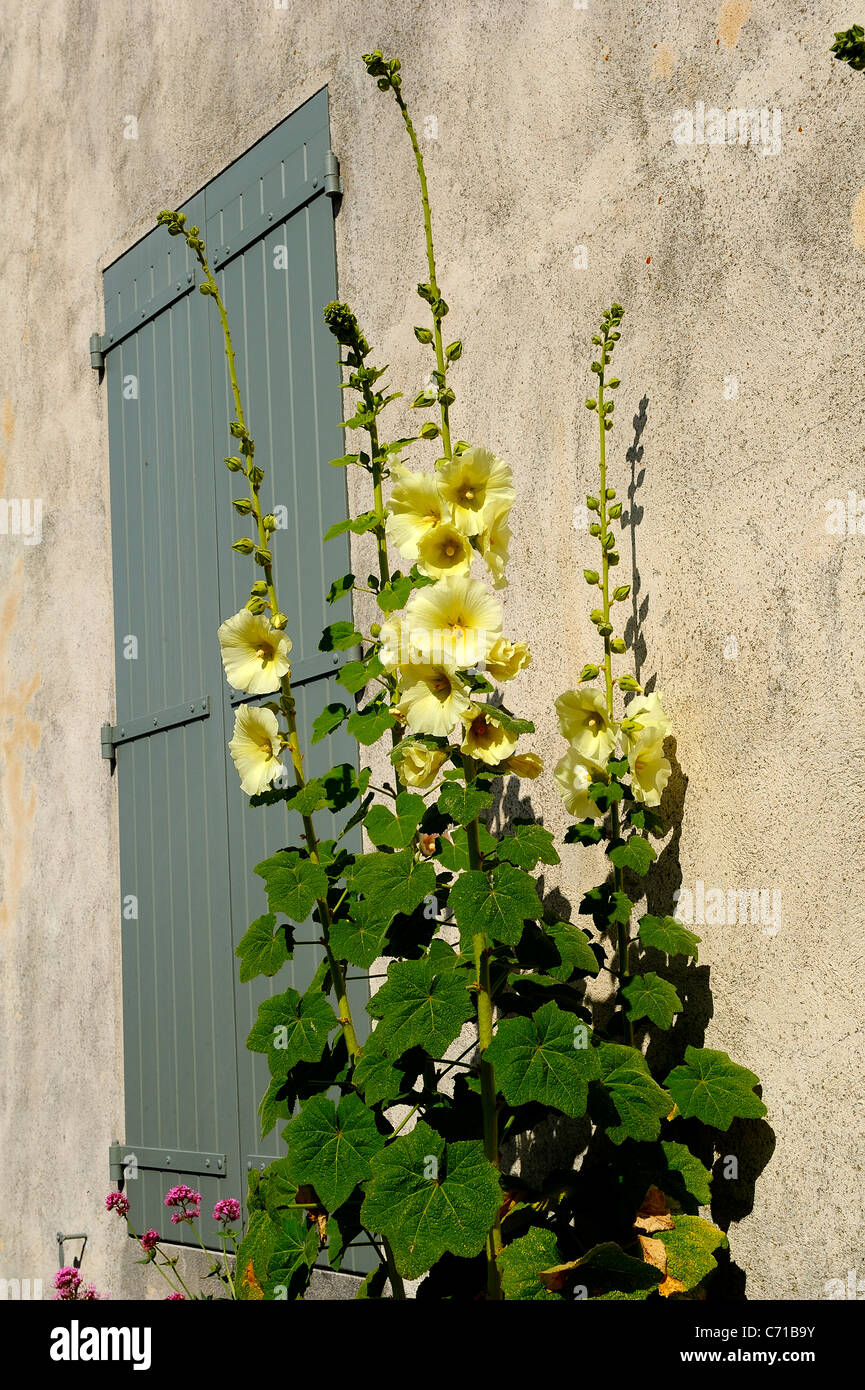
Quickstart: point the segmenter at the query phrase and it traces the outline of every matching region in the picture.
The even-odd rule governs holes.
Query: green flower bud
[[[600,502],[598,498],[591,495],[586,496],[586,503],[588,508],[593,511],[598,512],[600,508]]]
[[[620,557],[618,553],[610,550],[607,556],[608,565],[611,567],[618,565]]]
[[[456,340],[445,348],[445,356],[448,361],[455,361],[462,355],[462,344],[461,340]]]
[[[253,489],[257,491],[260,486],[264,476],[263,470],[256,465],[251,465],[248,473]]]
[[[584,666],[579,678],[580,682],[584,682],[596,678],[599,673],[599,667],[596,665],[588,664]]]
[[[597,410],[597,401],[593,399],[587,398],[585,401],[585,406],[590,410]]]
[[[205,281],[199,285],[199,291],[202,295],[207,296],[211,295],[215,296],[217,294],[217,290],[209,282]]]
[[[609,517],[612,519],[617,519],[621,517],[622,511],[622,503],[616,503],[609,509]]]
[[[589,528],[590,534],[594,536],[600,536],[601,532],[600,524],[596,523],[592,523]]]
[[[642,693],[642,687],[633,676],[626,674],[618,677],[618,682],[620,689],[638,693]]]
[[[370,633],[373,638],[378,638],[381,632],[381,626],[377,623],[372,623],[370,629]]]
[[[437,438],[440,433],[439,426],[430,421],[424,424],[420,431],[420,437],[427,440],[431,440]]]
[[[612,378],[607,384],[612,389],[617,389],[620,385],[620,378]]]
[[[258,615],[265,611],[265,604],[264,600],[258,597],[251,597],[246,604],[246,608],[252,613]]]
[[[433,331],[426,328],[415,326],[413,330],[415,336],[418,341],[423,344],[430,344],[433,339]]]
[[[630,592],[630,583],[617,586],[614,590],[613,595],[614,600],[619,601],[624,601],[628,596]]]
[[[254,554],[255,562],[263,567],[272,563],[272,555],[270,550],[264,547],[254,547]]]
[[[288,619],[286,615],[280,611],[275,614],[271,619],[271,625],[274,629],[283,630],[287,625]]]
[[[598,624],[598,631],[601,636],[609,636],[613,630],[612,624],[608,622],[602,622]]]
[[[596,624],[604,622],[604,615],[603,610],[596,608],[591,611],[590,617],[591,621]]]
[[[613,426],[613,422],[611,419],[605,418],[603,423],[605,430],[610,430]]]
[[[622,638],[615,637],[611,639],[610,646],[612,651],[618,654],[624,653],[626,649],[626,644]]]
[[[262,519],[262,524],[266,532],[272,532],[276,530],[277,526],[274,514],[267,514]]]
[[[225,457],[225,462],[230,471],[234,472],[239,471],[244,471],[244,466],[241,460],[235,456]]]
[[[238,514],[243,515],[248,515],[252,510],[252,503],[248,498],[232,499],[232,505]]]
[[[593,361],[590,368],[592,372],[598,374],[602,371],[601,365],[598,361]]]
[[[605,496],[608,501],[616,497],[616,493],[615,489],[607,488],[605,492]]]
[[[245,537],[236,541],[232,545],[232,549],[241,554],[246,555],[252,554],[255,549],[254,542],[248,538]]]
[[[596,585],[599,581],[599,576],[598,572],[590,569],[584,569],[583,572],[584,577],[587,583],[591,585]]]
[[[263,596],[267,594],[267,585],[266,581],[262,579],[254,582],[251,588],[251,594],[254,596]]]

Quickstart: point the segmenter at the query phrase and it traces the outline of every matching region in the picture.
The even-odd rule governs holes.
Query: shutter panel
[[[136,1224],[169,1233],[162,1195],[173,1182],[186,1181],[203,1193],[201,1227],[205,1243],[216,1245],[211,1205],[225,1195],[246,1196],[246,1171],[283,1154],[282,1122],[261,1142],[257,1106],[269,1082],[266,1060],[245,1050],[260,1000],[291,986],[303,992],[324,953],[305,945],[275,979],[239,984],[233,951],[251,921],[267,909],[263,881],[252,873],[258,861],[300,838],[300,820],[280,807],[250,809],[226,748],[240,695],[225,682],[216,636],[218,623],[244,605],[255,569],[229,548],[247,524],[229,505],[246,490],[220,461],[234,447],[227,428],[234,414],[221,330],[211,304],[197,292],[195,263],[183,241],[158,228],[106,272],[106,383],[109,401],[117,702],[116,746],[122,895],[137,899],[137,916],[122,921],[127,1154],[135,1153],[140,1177],[132,1192]],[[321,91],[182,208],[203,230],[231,323],[247,420],[265,476],[267,507],[285,507],[288,525],[273,536],[279,599],[288,616],[300,730],[308,742],[312,719],[328,700],[352,701],[334,679],[339,658],[317,651],[322,625],[352,615],[347,599],[330,609],[323,599],[331,577],[350,568],[346,537],[322,545],[323,530],[346,514],[345,474],[327,461],[343,452],[337,347],[323,324],[321,308],[337,294],[332,207],[322,188],[328,137],[327,92]],[[305,752],[308,776],[356,759],[356,746],[342,729]],[[349,812],[316,818],[322,838],[336,834]],[[352,985],[355,1019],[363,1030],[368,986]],[[304,941],[321,933],[311,921],[295,932]],[[367,1251],[357,1251],[354,1268],[368,1269]],[[138,638],[137,657],[130,658],[127,637]]]

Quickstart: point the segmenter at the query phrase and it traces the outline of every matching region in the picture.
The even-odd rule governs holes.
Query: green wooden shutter
[[[250,809],[226,749],[240,695],[228,687],[222,670],[215,628],[246,602],[253,566],[229,548],[245,526],[229,505],[245,488],[221,461],[232,448],[227,426],[234,416],[221,331],[209,300],[197,293],[195,265],[181,240],[157,228],[105,272],[105,357],[109,412],[117,689],[115,742],[121,860],[124,1032],[127,1154],[135,1154],[140,1177],[131,1190],[137,1225],[166,1231],[168,1214],[160,1199],[172,1181],[187,1181],[202,1192],[202,1232],[213,1237],[212,1202],[226,1195],[245,1196],[247,1171],[284,1153],[280,1125],[261,1142],[256,1106],[269,1081],[266,1060],[247,1052],[244,1042],[262,999],[287,987],[306,988],[321,958],[320,947],[302,947],[275,979],[240,985],[233,950],[251,921],[267,908],[263,884],[252,867],[299,836],[299,821],[281,807]],[[280,602],[288,615],[300,729],[307,734],[321,705],[346,694],[334,681],[338,659],[317,650],[323,624],[352,614],[347,600],[330,609],[323,599],[331,576],[349,569],[348,540],[321,541],[326,526],[346,515],[345,474],[327,462],[343,452],[337,348],[322,322],[322,307],[337,294],[332,207],[323,185],[329,147],[327,93],[320,92],[182,207],[202,227],[231,321],[247,418],[266,477],[263,495],[288,521],[272,538]],[[356,745],[342,730],[304,752],[310,776],[356,758]],[[363,1021],[366,983],[355,984],[355,1007]],[[322,835],[337,833],[338,820],[321,816]],[[312,923],[296,932],[305,940],[321,931]]]

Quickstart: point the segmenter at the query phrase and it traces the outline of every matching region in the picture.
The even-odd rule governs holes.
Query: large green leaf
[[[383,805],[374,805],[366,817],[364,824],[371,840],[378,847],[384,846],[398,849],[402,849],[410,845],[426,809],[424,801],[420,795],[403,792],[398,795],[395,805],[395,814]]]
[[[347,961],[364,969],[369,969],[373,962],[382,954],[388,926],[375,918],[370,920],[376,904],[365,901],[351,904],[351,917],[335,920],[330,929],[330,943],[336,958]]]
[[[485,1156],[480,1141],[462,1141],[446,1144],[442,1137],[421,1120],[408,1135],[400,1136],[373,1158],[362,1213],[364,1227],[389,1239],[399,1273],[406,1278],[418,1278],[446,1252],[468,1259],[480,1253],[503,1200],[498,1172]]]
[[[276,1072],[284,1074],[300,1061],[318,1061],[322,1056],[329,1034],[338,1024],[336,1015],[325,997],[317,992],[307,993],[302,996],[291,987],[282,994],[265,1000],[260,1004],[256,1021],[248,1036],[247,1047],[254,1052],[267,1053],[273,1058]]]
[[[328,887],[327,874],[320,866],[298,852],[291,850],[282,850],[255,866],[254,872],[264,878],[270,911],[283,913],[295,922],[303,923],[309,915],[317,899],[325,897]]]
[[[585,1114],[589,1081],[598,1078],[601,1072],[597,1049],[593,1048],[590,1030],[574,1014],[565,1012],[551,1000],[535,1012],[531,1019],[520,1017],[501,1020],[491,1044],[484,1053],[484,1060],[495,1067],[496,1084],[509,1104],[514,1106],[536,1101],[574,1117]]]
[[[673,1109],[670,1097],[652,1078],[647,1062],[638,1049],[620,1044],[603,1043],[599,1049],[603,1085],[611,1099],[621,1123],[607,1129],[608,1137],[617,1144],[629,1137],[639,1141],[651,1141],[657,1139],[660,1131],[660,1121]]]
[[[634,1021],[646,1017],[657,1026],[663,1029],[670,1029],[674,1016],[682,1010],[682,1003],[673,985],[653,972],[633,977],[627,986],[623,987],[621,992],[628,1001],[630,1018]]]
[[[495,941],[516,945],[521,937],[526,920],[538,920],[541,915],[541,906],[534,880],[520,869],[506,863],[496,867],[490,875],[478,870],[471,870],[462,874],[450,892],[449,906],[455,914],[460,929],[462,948],[470,951],[474,935],[484,933]]]
[[[547,1289],[569,1291],[573,1296],[575,1290],[584,1289],[583,1297],[594,1300],[643,1300],[656,1290],[662,1278],[659,1270],[640,1259],[627,1255],[615,1242],[605,1242],[593,1247],[582,1257],[544,1270],[540,1276]]]
[[[378,1131],[374,1114],[355,1093],[347,1093],[336,1106],[328,1096],[316,1095],[304,1103],[299,1114],[286,1126],[283,1135],[288,1146],[286,1170],[292,1181],[313,1186],[323,1205],[331,1211],[347,1200],[356,1185],[370,1176],[370,1159],[383,1148],[386,1139]]]
[[[367,1105],[372,1106],[384,1101],[392,1101],[409,1089],[405,1072],[388,1057],[383,1048],[379,1036],[380,1029],[376,1028],[361,1046],[361,1053],[353,1073],[353,1083],[362,1094]]]
[[[311,740],[312,745],[319,742],[340,725],[348,716],[349,712],[346,706],[338,701],[326,705],[322,711],[315,719],[312,726],[313,732]]]
[[[309,1279],[310,1272],[318,1256],[320,1243],[318,1228],[315,1224],[309,1226],[298,1213],[284,1212],[281,1216],[278,1233],[275,1238],[269,1255],[266,1278],[263,1283],[264,1295],[267,1300],[295,1300],[301,1297]]]
[[[716,1252],[727,1247],[727,1238],[721,1230],[698,1216],[677,1214],[674,1219],[674,1230],[656,1232],[653,1238],[661,1240],[667,1250],[667,1274],[682,1283],[686,1291],[696,1288],[717,1265]]]
[[[534,1226],[527,1234],[516,1239],[504,1248],[499,1258],[499,1265],[502,1272],[502,1286],[507,1300],[557,1301],[557,1294],[546,1288],[540,1278],[540,1271],[558,1263],[562,1260],[553,1232]]]
[[[288,959],[292,959],[292,951],[288,944],[288,929],[286,923],[276,927],[276,914],[271,912],[263,915],[252,922],[235,950],[235,956],[241,960],[239,976],[241,983],[250,981],[261,975],[272,977]]]
[[[698,944],[701,938],[670,916],[659,917],[648,914],[640,918],[638,932],[639,938],[643,945],[663,952],[669,955],[680,954],[698,959]]]
[[[422,1046],[431,1057],[440,1057],[459,1034],[463,1025],[474,1013],[474,1002],[466,987],[465,971],[445,967],[438,959],[426,957],[415,961],[395,962],[390,965],[386,982],[369,1001],[366,1007],[371,1016],[381,1020],[375,1034],[378,1046],[387,1057],[397,1058],[414,1046]]]
[[[262,1298],[261,1284],[266,1278],[269,1259],[280,1231],[263,1208],[251,1211],[248,1225],[238,1249],[236,1262],[237,1278],[236,1285],[239,1299],[257,1301]]]
[[[760,1118],[767,1113],[766,1107],[752,1089],[759,1084],[758,1075],[733,1062],[724,1051],[687,1046],[684,1064],[675,1068],[666,1079],[666,1084],[684,1118],[694,1117],[721,1130],[727,1130],[734,1118]]]
[[[669,1172],[678,1176],[686,1191],[699,1205],[708,1206],[711,1200],[711,1171],[683,1144],[665,1140],[661,1145]],[[671,1196],[676,1197],[677,1193],[671,1181],[665,1186],[663,1178],[659,1177],[658,1185]]]
[[[442,788],[439,799],[439,809],[458,824],[466,825],[474,819],[480,811],[489,807],[493,803],[490,792],[471,786],[466,786],[455,781],[448,781]]]
[[[549,830],[535,822],[520,821],[513,824],[513,834],[504,836],[499,842],[497,851],[500,859],[515,865],[524,870],[533,870],[539,862],[549,865],[556,865],[561,861],[554,847],[554,837]]]
[[[651,864],[657,857],[655,850],[649,841],[636,834],[632,834],[629,839],[609,849],[609,858],[615,866],[622,869],[627,868],[641,876],[646,874]]]
[[[397,913],[410,914],[424,899],[435,892],[435,868],[430,862],[415,864],[413,851],[409,848],[398,853],[377,852],[359,856],[355,861],[351,874],[351,886],[358,895],[369,902],[368,920],[376,919],[384,926],[388,925]]]
[[[395,721],[384,700],[377,700],[361,711],[356,711],[349,716],[347,723],[348,732],[362,744],[368,746],[376,743],[385,731],[394,726]]]
[[[458,826],[451,833],[449,838],[440,836],[437,857],[440,863],[451,872],[457,872],[471,868],[466,828]],[[496,850],[498,842],[481,822],[478,827],[479,833],[479,847],[482,854],[488,854]]]

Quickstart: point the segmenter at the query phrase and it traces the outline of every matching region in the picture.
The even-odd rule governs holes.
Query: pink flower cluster
[[[238,1199],[222,1199],[215,1204],[213,1212],[213,1217],[214,1221],[228,1223],[235,1223],[239,1221],[241,1208]]]
[[[154,1229],[149,1229],[140,1237],[140,1243],[145,1252],[150,1252],[155,1248],[160,1238],[159,1233]]]
[[[106,1198],[105,1205],[107,1211],[116,1210],[120,1216],[126,1216],[130,1208],[129,1200],[120,1191],[111,1191]]]
[[[190,1224],[194,1218],[199,1217],[202,1195],[185,1184],[180,1184],[169,1190],[164,1199],[164,1205],[171,1207],[179,1207],[181,1210],[172,1214],[171,1219],[172,1224],[179,1224],[184,1221]]]
[[[173,1292],[165,1297],[165,1301],[185,1301],[185,1295],[179,1292]]]
[[[107,1295],[100,1295],[92,1284],[83,1283],[79,1271],[73,1266],[66,1266],[57,1271],[53,1281],[54,1287],[57,1291],[54,1295],[54,1301],[91,1301],[107,1298]]]

